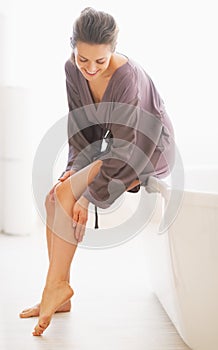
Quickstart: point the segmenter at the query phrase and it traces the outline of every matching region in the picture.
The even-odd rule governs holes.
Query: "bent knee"
[[[47,195],[46,195],[44,204],[46,209],[47,213],[52,210],[52,209],[54,206],[54,195],[49,192]]]
[[[54,206],[55,198],[55,189],[59,184],[59,183],[55,185],[49,192],[46,196],[45,198],[45,202],[44,203],[47,210]]]
[[[53,197],[54,199],[57,198],[60,200],[61,198],[65,196],[65,185],[64,187],[63,183],[59,183],[58,185],[57,183],[57,187],[56,185],[53,192]]]
[[[75,201],[74,191],[70,182],[66,180],[62,183],[60,183],[55,187],[54,192],[54,201],[57,201],[65,207],[71,206],[70,207],[74,204],[76,200]]]

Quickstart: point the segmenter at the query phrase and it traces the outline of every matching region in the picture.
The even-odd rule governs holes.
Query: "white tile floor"
[[[179,336],[174,327],[155,296],[151,291],[149,287],[143,251],[143,234],[140,234],[125,244],[111,249],[98,250],[78,249],[73,262],[71,274],[71,283],[75,292],[72,311],[66,314],[56,314],[50,326],[42,337],[33,337],[31,333],[36,322],[37,318],[25,319],[19,319],[18,314],[20,310],[39,301],[45,278],[48,264],[46,252],[46,246],[44,234],[44,226],[39,226],[31,236],[9,236],[0,234],[0,274],[1,288],[0,311],[0,350],[39,350],[44,349],[55,350],[59,349],[70,350],[130,350],[185,350],[189,349]]]

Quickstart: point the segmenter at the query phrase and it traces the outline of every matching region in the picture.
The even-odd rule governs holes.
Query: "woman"
[[[88,213],[88,206],[90,202],[102,208],[107,208],[125,191],[137,192],[142,184],[145,184],[150,175],[161,177],[168,175],[173,165],[174,153],[173,128],[165,110],[163,102],[149,76],[139,65],[129,58],[115,51],[117,41],[118,29],[114,18],[109,14],[90,8],[86,8],[75,22],[71,42],[73,50],[72,56],[65,65],[68,102],[70,111],[68,121],[69,156],[66,170],[46,198],[47,222],[47,238],[49,259],[50,263],[47,278],[40,305],[23,311],[19,316],[24,317],[39,316],[39,320],[32,335],[41,335],[48,326],[54,313],[59,312],[70,311],[70,299],[73,295],[73,291],[69,284],[70,266],[78,244],[83,239]],[[108,144],[106,150],[102,150],[102,141],[105,137]]]

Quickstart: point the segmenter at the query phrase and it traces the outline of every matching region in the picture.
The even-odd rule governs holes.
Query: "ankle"
[[[68,281],[66,280],[60,280],[54,279],[56,280],[50,280],[50,279],[46,281],[45,289],[52,289],[60,287],[63,287],[65,285],[69,285]]]

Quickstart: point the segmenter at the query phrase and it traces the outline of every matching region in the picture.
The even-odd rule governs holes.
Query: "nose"
[[[95,72],[97,68],[96,69],[96,65],[95,62],[89,62],[86,67],[86,68],[90,73]]]

